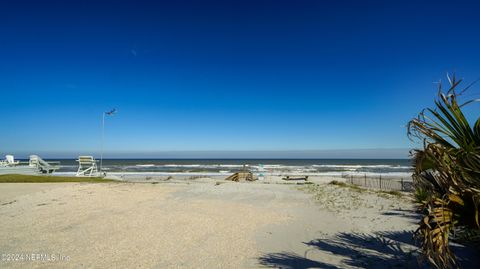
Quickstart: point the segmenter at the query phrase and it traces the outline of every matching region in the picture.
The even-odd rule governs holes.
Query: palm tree
[[[458,99],[473,83],[461,90],[457,90],[462,80],[458,80],[454,77],[449,79],[450,88],[444,93],[440,84],[438,97],[435,101],[435,109],[428,108],[423,111],[415,118],[409,122],[408,129],[409,137],[423,143],[423,148],[412,151],[414,166],[414,172],[413,176],[417,193],[422,193],[423,198],[419,206],[423,216],[416,234],[420,238],[423,253],[436,268],[450,268],[459,266],[454,255],[449,247],[449,238],[480,241],[480,116],[473,125],[468,121],[462,110],[464,106],[472,104],[480,100],[470,100],[460,105]]]

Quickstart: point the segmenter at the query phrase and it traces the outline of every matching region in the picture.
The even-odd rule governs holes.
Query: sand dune
[[[358,267],[367,264],[379,268],[392,265],[409,263],[415,265],[415,257],[409,254],[415,249],[411,244],[411,232],[414,228],[414,217],[408,199],[366,191],[360,192],[347,188],[323,184],[317,187],[290,185],[247,183],[229,183],[216,184],[214,180],[192,183],[169,184],[129,183],[87,184],[70,183],[56,184],[0,184],[0,239],[0,249],[3,254],[55,254],[56,261],[1,261],[1,268],[238,268],[278,267],[287,268],[311,268]]]

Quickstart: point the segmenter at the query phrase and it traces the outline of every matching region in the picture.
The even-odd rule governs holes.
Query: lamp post
[[[102,113],[102,129],[101,144],[101,148],[100,165],[100,170],[101,174],[103,172],[102,167],[103,169],[103,157],[104,145],[104,141],[105,131],[104,133],[105,125],[105,117],[106,115],[111,116],[115,113],[116,113],[116,109],[113,109],[107,112]]]

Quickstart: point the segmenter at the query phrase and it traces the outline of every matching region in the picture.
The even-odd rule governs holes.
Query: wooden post
[[[353,175],[351,175],[350,178],[350,180],[351,178],[350,183],[353,184]]]
[[[404,189],[403,178],[401,178],[401,191],[405,190]]]
[[[380,191],[382,188],[382,177],[380,174],[379,186],[380,184]]]
[[[366,172],[364,175],[364,186],[367,187],[367,181]]]

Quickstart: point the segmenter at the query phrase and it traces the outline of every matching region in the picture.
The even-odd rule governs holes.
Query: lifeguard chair
[[[93,156],[79,156],[77,162],[79,163],[79,167],[76,174],[77,177],[89,177],[98,176],[97,162],[94,158]]]

